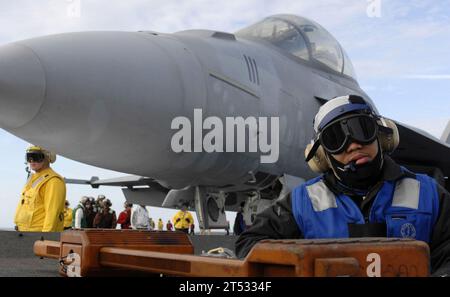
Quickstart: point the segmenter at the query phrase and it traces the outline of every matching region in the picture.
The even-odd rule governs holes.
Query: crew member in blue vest
[[[377,237],[388,237],[411,238],[427,242],[430,246],[432,275],[450,275],[450,194],[431,177],[421,174],[416,174],[397,164],[389,157],[389,153],[393,152],[399,143],[398,130],[394,122],[378,115],[369,103],[359,96],[351,95],[334,98],[320,108],[314,120],[315,139],[305,150],[306,161],[310,167],[321,175],[297,187],[290,193],[276,200],[274,204],[256,216],[252,226],[242,233],[236,243],[236,255],[244,258],[256,242],[265,239]]]

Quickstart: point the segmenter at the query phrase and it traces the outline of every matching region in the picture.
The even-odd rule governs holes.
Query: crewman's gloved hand
[[[179,217],[176,221],[177,224],[181,219]]]
[[[190,223],[190,219],[188,218],[185,219],[187,223]]]

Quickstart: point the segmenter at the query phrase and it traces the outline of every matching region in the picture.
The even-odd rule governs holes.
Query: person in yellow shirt
[[[183,203],[181,210],[177,212],[173,218],[175,230],[177,231],[181,231],[187,233],[189,232],[189,228],[190,226],[193,222],[194,221],[192,215],[188,210],[187,212],[188,204],[189,203]]]
[[[69,229],[71,229],[73,216],[73,211],[70,207],[69,208],[70,204],[68,200],[65,201],[64,216],[64,230]]]
[[[50,163],[54,163],[56,159],[56,154],[37,146],[30,146],[26,152],[26,160],[34,173],[30,176],[21,193],[21,197],[16,211],[14,220],[17,230],[23,232],[58,232],[63,231],[64,225],[64,210],[66,191],[65,183],[63,178],[50,168]]]
[[[161,218],[159,218],[158,223],[158,229],[159,231],[163,231],[163,228],[164,224]]]

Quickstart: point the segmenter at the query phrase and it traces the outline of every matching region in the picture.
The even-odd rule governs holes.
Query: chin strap
[[[344,172],[352,171],[350,172],[356,172],[357,168],[356,167],[356,161],[351,161],[351,162],[343,167],[344,168],[338,167],[338,169]]]
[[[31,172],[30,167],[29,167],[27,162],[25,162],[26,168],[25,166],[25,170],[27,173],[27,182],[30,177],[31,176]]]

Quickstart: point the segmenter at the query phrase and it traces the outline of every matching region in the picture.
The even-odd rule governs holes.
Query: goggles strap
[[[378,127],[379,131],[385,134],[393,134],[393,129],[388,127],[386,127],[382,125],[378,125]]]
[[[320,143],[319,139],[316,139],[312,147],[305,160],[307,162],[309,162],[314,156],[317,151],[318,147],[319,149]]]

